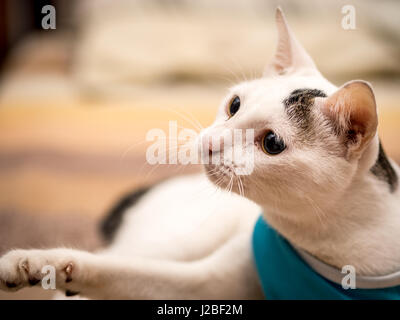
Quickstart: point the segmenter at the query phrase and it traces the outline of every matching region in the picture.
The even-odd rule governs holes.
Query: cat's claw
[[[61,286],[64,288],[66,284],[72,282],[76,271],[76,264],[72,258],[67,256],[56,250],[13,250],[6,254],[0,258],[0,289],[7,291],[16,291],[24,287],[33,286],[40,284],[42,280],[48,273],[51,268],[53,268],[55,277],[54,282],[57,288]]]

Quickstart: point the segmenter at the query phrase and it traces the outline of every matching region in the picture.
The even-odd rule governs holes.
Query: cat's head
[[[223,142],[225,135],[235,129],[252,129],[255,137],[250,141],[246,140],[244,132],[239,147],[243,152],[240,160],[254,161],[251,172],[235,177],[235,168],[240,166],[234,158],[232,162],[222,160],[218,165],[210,161],[204,166],[211,181],[223,188],[231,188],[234,192],[243,194],[261,205],[269,204],[283,210],[307,204],[312,205],[322,201],[328,202],[342,195],[352,182],[368,171],[375,161],[378,150],[376,103],[371,86],[363,81],[351,81],[338,88],[325,79],[318,71],[313,61],[296,39],[288,26],[281,10],[277,8],[276,19],[279,36],[277,50],[274,58],[267,68],[262,78],[242,83],[232,88],[222,103],[214,123],[203,131],[200,136],[204,152],[222,159],[227,155],[226,150],[237,144],[211,143],[211,141]]]

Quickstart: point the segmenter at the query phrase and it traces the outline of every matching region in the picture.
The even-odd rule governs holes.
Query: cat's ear
[[[275,16],[278,33],[278,44],[273,61],[269,64],[264,72],[264,76],[275,75],[281,75],[300,72],[315,73],[319,73],[314,62],[295,37],[287,23],[286,19],[280,7],[277,7]]]
[[[359,158],[376,134],[378,122],[376,103],[374,94],[371,85],[364,81],[358,80],[348,82],[341,87],[334,93],[326,98],[317,98],[315,103],[320,105],[322,112],[332,123],[336,133],[345,147],[345,157],[350,160],[355,158]]]

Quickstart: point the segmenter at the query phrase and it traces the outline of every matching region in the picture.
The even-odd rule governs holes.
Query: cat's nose
[[[202,138],[201,142],[202,144],[202,150],[203,154],[208,152],[209,157],[210,156],[217,153],[221,152],[221,151],[223,148],[223,139],[219,139],[221,140],[219,142],[218,139],[211,139],[213,138],[209,135],[204,135]]]
[[[210,155],[211,157],[213,153],[218,152],[220,151],[214,148],[213,150],[213,145],[212,141],[209,141],[208,144],[205,145],[209,147],[208,148],[204,150],[208,150],[209,157]]]
[[[202,151],[204,156],[207,152],[210,157],[213,153],[213,148],[211,139],[209,139],[209,136],[203,136],[202,141]]]

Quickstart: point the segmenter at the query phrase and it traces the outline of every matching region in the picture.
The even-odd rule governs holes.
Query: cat
[[[147,189],[143,189],[127,197],[116,206],[110,219],[102,225],[111,245],[95,253],[63,248],[44,250],[12,250],[0,258],[0,289],[14,291],[26,286],[38,284],[43,276],[41,272],[43,266],[50,265],[56,267],[56,288],[70,295],[79,293],[79,297],[97,299],[259,299],[269,296],[269,289],[262,286],[254,259],[252,239],[254,227],[260,216],[281,237],[295,248],[301,257],[322,275],[323,271],[318,264],[340,271],[344,265],[352,265],[361,277],[385,276],[400,270],[400,192],[398,186],[399,167],[386,157],[377,134],[377,112],[372,85],[360,80],[351,81],[338,88],[323,77],[317,69],[313,61],[293,35],[280,8],[276,12],[278,43],[276,54],[260,79],[244,82],[232,88],[222,103],[214,123],[199,135],[199,146],[207,148],[210,155],[221,155],[225,146],[221,144],[218,149],[208,143],[210,137],[222,138],[222,132],[235,129],[254,129],[254,169],[249,175],[235,176],[234,168],[223,164],[205,163],[205,173],[172,178]],[[233,193],[224,191],[228,187]]]

